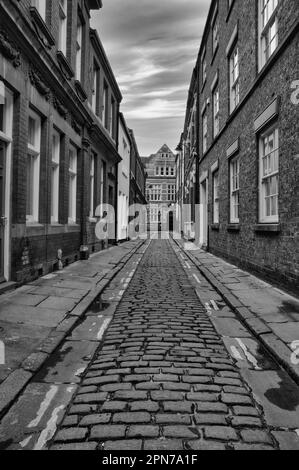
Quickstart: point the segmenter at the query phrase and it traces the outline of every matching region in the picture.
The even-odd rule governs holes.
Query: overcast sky
[[[122,109],[129,127],[134,130],[140,154],[146,156],[156,152],[166,142],[173,151],[179,141],[183,126],[188,90],[202,35],[210,0],[103,0],[103,8],[92,16],[92,26],[97,29],[123,95]]]

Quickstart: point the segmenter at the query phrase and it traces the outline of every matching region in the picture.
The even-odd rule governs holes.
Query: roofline
[[[119,118],[127,135],[128,139],[131,140],[131,138],[128,126],[127,125],[124,115],[121,111],[119,114]]]
[[[101,59],[107,74],[108,75],[114,89],[117,98],[119,102],[121,102],[123,97],[122,96],[121,92],[116,79],[105,51],[102,43],[99,37],[99,35],[96,29],[90,28],[90,38],[93,46]]]

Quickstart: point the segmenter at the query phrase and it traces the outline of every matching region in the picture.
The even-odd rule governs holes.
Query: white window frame
[[[212,26],[212,51],[213,57],[216,52],[218,48],[219,44],[219,16],[217,11]]]
[[[102,113],[102,121],[106,130],[108,127],[108,111],[107,107],[108,105],[109,91],[108,86],[106,82],[104,82],[103,94]]]
[[[27,161],[26,170],[28,173],[28,159],[31,159],[32,168],[32,172],[30,180],[29,188],[27,187],[27,199],[28,197],[28,191],[30,191],[31,197],[32,213],[27,215],[27,211],[28,207],[26,202],[26,223],[38,223],[39,217],[39,204],[40,182],[40,163],[41,141],[41,117],[36,113],[33,110],[29,109],[28,118],[28,136],[27,157]],[[33,120],[35,124],[33,139],[33,143],[29,143],[29,119]]]
[[[100,70],[96,62],[94,62],[93,71],[93,80],[92,99],[92,109],[95,115],[99,116],[99,97],[100,77]]]
[[[259,139],[259,215],[259,221],[262,223],[279,223],[279,131],[276,124],[260,134]],[[272,180],[276,180],[276,184],[277,192],[269,192],[269,195],[266,195],[266,185],[272,182]],[[276,200],[275,204],[276,206],[276,212],[272,214],[273,200]],[[267,214],[267,207],[266,200],[269,200],[270,215]],[[270,147],[269,143],[271,135],[273,138],[273,149]],[[265,151],[266,148],[269,152]]]
[[[90,156],[90,169],[89,178],[90,198],[90,219],[93,219],[95,215],[95,178],[96,158],[96,154],[92,152]]]
[[[47,0],[32,0],[31,5],[36,8],[44,22],[46,21],[46,16]]]
[[[229,65],[230,87],[230,114],[234,111],[239,104],[240,100],[240,95],[239,72],[239,49],[237,43],[232,50],[229,59]]]
[[[220,93],[218,83],[217,85],[213,91],[213,134],[214,138],[219,134],[220,128]]]
[[[80,81],[81,83],[82,73],[82,59],[83,39],[83,23],[79,14],[78,15],[77,22],[76,43],[76,80]]]
[[[278,47],[278,24],[277,9],[279,0],[259,0],[259,54],[260,70],[265,65]]]
[[[207,111],[205,110],[202,116],[202,144],[203,153],[204,155],[207,150],[208,146],[208,122]]]
[[[230,223],[237,224],[240,222],[240,160],[239,156],[232,158],[229,163],[230,173]]]
[[[51,159],[51,224],[57,224],[59,221],[59,197],[60,175],[60,162],[61,140],[61,134],[55,129],[53,129],[52,134]]]
[[[215,224],[219,224],[220,218],[220,214],[219,207],[220,203],[219,192],[219,168],[212,173],[213,187],[213,223]]]
[[[66,57],[67,51],[67,17],[68,11],[67,4],[67,0],[59,0],[59,31],[58,48]]]
[[[78,149],[70,143],[69,154],[69,168],[68,172],[69,178],[69,196],[68,219],[68,224],[76,224],[77,218],[77,182],[78,160]]]

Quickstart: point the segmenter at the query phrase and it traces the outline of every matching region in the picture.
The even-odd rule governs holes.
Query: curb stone
[[[290,362],[291,351],[281,339],[257,316],[253,313],[234,296],[231,291],[224,287],[206,267],[202,267],[196,257],[184,250],[177,240],[173,239],[178,246],[193,263],[201,273],[222,297],[229,306],[236,314],[237,316],[249,330],[253,334],[255,338],[259,340],[270,355],[287,372],[297,385],[299,385],[299,366],[293,366]]]

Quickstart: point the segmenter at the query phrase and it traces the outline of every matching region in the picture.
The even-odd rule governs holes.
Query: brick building
[[[146,187],[146,196],[148,204],[149,220],[153,230],[158,227],[166,231],[168,230],[166,226],[170,224],[173,228],[173,222],[169,221],[168,211],[170,211],[172,216],[171,207],[172,209],[176,199],[176,167],[175,156],[168,146],[165,143],[158,152],[142,159],[146,169],[147,174]]]
[[[95,238],[94,231],[97,218],[96,208],[101,203],[112,203],[116,208],[117,164],[121,160],[118,151],[118,110],[122,97],[98,35],[89,25],[91,11],[102,7],[102,0],[62,0],[56,1],[20,0],[0,1],[0,234],[0,281],[10,281],[23,282],[56,269],[61,251],[64,264],[79,258],[81,245],[88,245],[92,252],[103,248],[103,242]]]
[[[195,122],[198,130],[196,141],[197,169],[195,179],[199,200],[201,204],[199,243],[213,253],[224,257],[237,264],[298,289],[299,271],[299,220],[298,97],[295,89],[299,76],[298,57],[299,41],[298,37],[299,5],[297,0],[257,0],[251,3],[245,0],[223,1],[212,0],[192,80],[196,82],[195,93],[197,101]],[[185,158],[185,168],[189,167],[190,156],[187,150],[188,142],[187,130],[193,108],[189,96],[184,133],[179,150],[179,159]],[[184,185],[188,188],[188,169]]]

